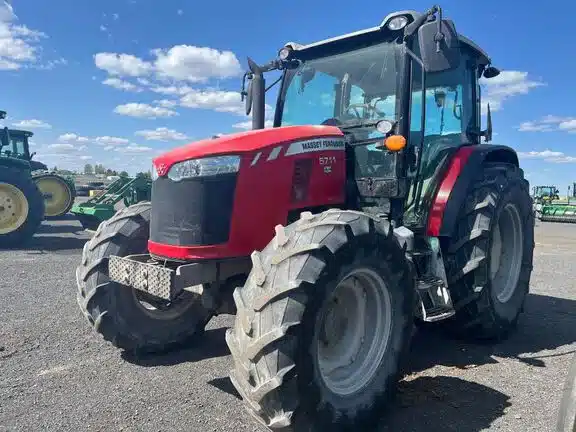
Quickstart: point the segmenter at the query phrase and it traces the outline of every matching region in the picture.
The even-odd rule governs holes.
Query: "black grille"
[[[210,178],[196,179],[191,179],[175,182],[165,177],[161,177],[153,182],[150,239],[156,243],[181,246],[210,245],[228,242],[233,205],[237,174],[227,174]]]

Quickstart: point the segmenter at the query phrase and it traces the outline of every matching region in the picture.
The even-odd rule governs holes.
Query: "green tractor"
[[[558,189],[553,186],[548,188],[554,188],[554,193],[546,195],[540,197],[540,202],[534,201],[534,208],[536,213],[536,217],[541,221],[550,222],[576,223],[576,182],[568,187],[568,193],[566,199],[560,199],[558,193]]]
[[[3,148],[3,152],[6,156],[27,161],[29,164],[33,180],[38,186],[45,200],[45,218],[58,218],[68,213],[74,203],[76,196],[76,191],[73,179],[61,176],[54,172],[50,172],[45,164],[38,161],[33,160],[35,153],[30,153],[29,144],[29,138],[33,136],[32,132],[20,130],[8,130],[10,144]]]
[[[44,198],[37,184],[33,179],[30,161],[25,159],[13,156],[13,152],[7,149],[13,148],[8,128],[4,128],[0,133],[0,248],[17,246],[25,242],[33,236],[43,219],[45,211],[45,203]],[[6,112],[0,111],[0,119],[5,119]]]

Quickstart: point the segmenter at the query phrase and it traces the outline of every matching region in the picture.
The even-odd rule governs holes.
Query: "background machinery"
[[[57,218],[66,214],[71,208],[74,202],[76,195],[75,185],[73,179],[49,171],[46,165],[38,161],[33,160],[35,153],[30,152],[29,138],[33,136],[32,132],[20,130],[8,130],[9,134],[11,145],[3,148],[3,151],[13,157],[28,161],[33,179],[37,184],[45,200],[45,218]]]
[[[536,214],[536,218],[541,221],[548,222],[553,222],[576,223],[576,182],[568,187],[568,193],[565,199],[560,199],[559,192],[555,186],[537,186],[533,188],[533,207]]]
[[[31,168],[29,160],[19,158],[13,150],[9,129],[5,128],[0,131],[0,248],[15,247],[25,242],[34,235],[44,216],[45,206],[43,197],[31,174]],[[0,119],[5,119],[6,112],[0,111]]]
[[[149,201],[151,193],[151,179],[143,176],[137,176],[133,178],[121,176],[116,180],[102,190],[102,192],[84,202],[78,203],[72,207],[71,212],[80,222],[85,229],[92,230],[96,230],[102,222],[111,218],[117,211],[116,206],[121,200],[124,206],[128,207],[142,201]]]
[[[249,58],[248,87],[243,93],[255,130],[192,143],[158,156],[154,162],[151,200],[122,209],[102,225],[86,245],[77,270],[78,302],[88,321],[106,340],[123,349],[135,352],[164,350],[199,336],[213,315],[236,312],[235,324],[225,335],[235,364],[230,377],[250,413],[270,429],[299,430],[373,430],[403,372],[414,323],[440,326],[448,332],[476,339],[504,339],[515,326],[529,289],[534,247],[534,216],[528,185],[513,148],[481,143],[481,138],[491,142],[492,127],[489,109],[486,130],[481,129],[481,101],[478,80],[499,75],[484,50],[457,33],[453,22],[442,18],[442,10],[437,6],[422,14],[408,10],[390,14],[377,27],[307,45],[288,43],[273,61],[261,67]],[[264,130],[266,84],[264,74],[270,70],[282,73],[273,126]]]

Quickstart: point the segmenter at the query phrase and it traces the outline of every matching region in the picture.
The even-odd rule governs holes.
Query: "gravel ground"
[[[250,431],[261,430],[243,408],[226,375],[232,363],[224,338],[225,328],[233,323],[231,316],[221,316],[211,322],[202,346],[169,354],[137,360],[125,356],[104,342],[86,323],[76,303],[75,267],[87,236],[73,219],[46,224],[27,250],[0,251],[0,304],[0,431],[15,431],[120,431]],[[400,383],[400,397],[379,430],[400,432],[417,431],[554,431],[562,387],[572,354],[576,347],[576,225],[548,224],[537,225],[535,261],[531,292],[517,332],[507,342],[494,346],[464,345],[427,332],[417,334],[414,341],[409,376]]]

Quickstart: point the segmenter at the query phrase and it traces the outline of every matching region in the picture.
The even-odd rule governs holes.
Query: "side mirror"
[[[487,79],[493,78],[499,75],[500,74],[500,70],[495,67],[491,66],[489,66],[484,69],[483,76]]]
[[[31,161],[37,152],[32,152],[34,153],[30,154],[30,159]]]
[[[490,142],[492,139],[492,125],[491,112],[489,102],[487,105],[487,125],[486,130],[482,131],[481,134],[485,139],[485,142]]]
[[[456,68],[459,66],[461,59],[460,45],[458,35],[456,31],[454,23],[450,20],[441,20],[440,24],[436,21],[437,20],[425,22],[418,30],[418,39],[420,54],[426,72],[439,72]]]
[[[245,111],[246,115],[249,115],[251,111],[253,98],[252,97],[252,83],[251,79],[248,83],[248,87],[246,91],[244,92],[243,96],[245,96]]]

